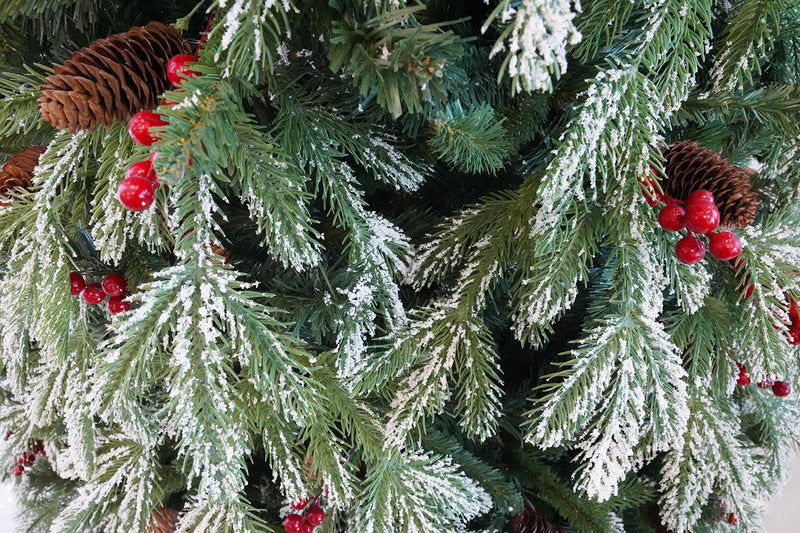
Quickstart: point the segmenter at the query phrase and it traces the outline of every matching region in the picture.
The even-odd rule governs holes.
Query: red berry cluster
[[[283,524],[284,529],[289,533],[311,533],[315,527],[323,523],[326,514],[319,503],[321,494],[311,500],[305,499],[289,503],[292,508],[299,511],[303,511],[302,514],[291,513],[284,519]]]
[[[762,380],[758,381],[756,385],[760,388],[765,389],[772,389],[773,394],[779,397],[787,397],[791,392],[791,388],[788,382],[781,380],[772,380],[769,376],[765,376]],[[752,383],[751,379],[745,366],[737,362],[737,366],[739,370],[737,381],[737,384],[741,386],[747,386]]]
[[[73,296],[80,295],[88,303],[94,305],[100,304],[104,301],[106,296],[110,296],[106,308],[113,314],[117,314],[130,309],[130,303],[125,298],[130,296],[131,292],[126,292],[127,286],[127,281],[121,274],[110,274],[104,277],[101,283],[92,282],[87,284],[84,279],[80,274],[74,272],[70,274],[70,291]]]
[[[33,466],[38,455],[46,456],[46,453],[42,441],[38,440],[33,441],[29,441],[29,446],[27,450],[15,458],[14,463],[11,469],[12,473],[16,476],[21,476],[25,468],[29,468]]]
[[[157,176],[153,168],[153,160],[158,156],[156,152],[146,160],[135,163],[127,169],[125,177],[118,187],[117,196],[121,204],[127,209],[134,211],[141,211],[146,209],[153,203],[158,182]],[[144,110],[132,116],[128,125],[128,131],[133,140],[144,146],[151,146],[161,138],[151,133],[151,128],[163,127],[167,124],[160,115],[150,110]],[[170,59],[167,66],[167,76],[172,83],[177,86],[186,78],[198,75],[196,71],[190,70],[189,65],[197,60],[193,57],[186,54],[179,54]]]
[[[728,516],[726,521],[730,524],[735,526],[738,525],[738,521],[736,516],[735,513],[731,512]]]
[[[708,248],[712,256],[721,261],[727,261],[735,258],[742,252],[742,246],[737,236],[730,231],[716,232],[720,219],[720,213],[714,202],[714,196],[707,190],[698,190],[691,193],[684,208],[679,201],[671,198],[666,198],[667,205],[660,212],[658,218],[659,223],[665,230],[673,232],[686,229],[688,234],[677,242],[675,251],[678,260],[685,264],[695,264],[703,259],[706,249],[705,243],[695,235],[708,235]]]

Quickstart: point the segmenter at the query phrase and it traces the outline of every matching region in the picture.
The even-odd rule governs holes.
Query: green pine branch
[[[419,113],[426,102],[437,104],[447,101],[448,88],[456,69],[455,62],[464,52],[465,40],[451,31],[442,31],[441,27],[447,24],[419,24],[414,17],[426,8],[422,5],[411,7],[391,10],[367,20],[357,20],[356,15],[348,13],[344,18],[333,23],[331,43],[328,55],[331,70],[338,72],[343,69],[354,78],[354,84],[363,98],[375,96],[377,103],[397,119],[406,108],[411,113]]]
[[[503,120],[497,120],[493,109],[487,105],[465,110],[455,103],[445,107],[446,111],[431,123],[432,134],[428,140],[429,145],[437,156],[458,168],[461,172],[476,173],[494,173],[502,167],[510,152],[510,147],[503,124]]]

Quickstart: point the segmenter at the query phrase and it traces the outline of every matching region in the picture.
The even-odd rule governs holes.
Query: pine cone
[[[510,533],[563,533],[560,527],[549,521],[539,513],[532,507],[526,506],[525,510],[515,516],[511,521],[510,528]]]
[[[32,184],[32,178],[34,169],[38,162],[40,155],[46,150],[46,146],[34,146],[23,151],[12,157],[0,170],[0,195],[5,196],[8,191],[15,188],[24,189],[29,189]],[[0,205],[8,205],[1,202]]]
[[[42,95],[38,98],[40,111],[44,119],[58,129],[68,128],[73,133],[82,129],[93,130],[99,123],[109,129],[115,117],[120,123],[137,111],[156,107],[158,96],[170,87],[166,69],[169,59],[176,54],[187,53],[190,49],[176,29],[157,22],[151,22],[143,27],[134,27],[126,32],[94,41],[89,46],[73,53],[70,60],[54,68],[54,75],[46,78],[47,83],[41,87]]]
[[[180,514],[178,511],[164,506],[161,506],[154,511],[150,517],[150,523],[145,530],[145,533],[171,533],[176,530]]]
[[[685,201],[691,192],[701,189],[709,190],[713,194],[720,213],[720,231],[747,227],[754,221],[759,203],[757,193],[751,192],[752,184],[749,178],[755,171],[748,169],[740,169],[721,157],[718,153],[706,149],[692,141],[681,141],[670,146],[664,153],[666,160],[665,164],[666,180],[662,184],[665,193],[672,198]]]

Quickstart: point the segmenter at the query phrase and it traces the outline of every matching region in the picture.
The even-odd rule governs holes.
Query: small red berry
[[[750,377],[745,366],[737,363],[737,365],[739,368],[739,375],[737,380],[737,384],[741,386],[749,386],[752,382]]]
[[[21,465],[15,465],[12,469],[12,473],[17,477],[21,476],[24,471],[24,467]]]
[[[102,302],[105,298],[106,294],[103,290],[102,286],[98,283],[88,283],[86,287],[82,293],[82,296],[85,301],[90,304],[98,304]]]
[[[86,284],[82,276],[78,273],[72,272],[70,275],[70,291],[72,296],[77,295],[81,293],[85,288]]]
[[[291,509],[292,508],[296,510],[301,510],[305,508],[308,503],[309,500],[305,498],[302,499],[290,502]]]
[[[102,288],[107,295],[113,297],[122,295],[125,291],[127,287],[127,281],[121,274],[109,274],[102,280]]]
[[[142,145],[150,146],[161,138],[150,134],[150,128],[164,126],[167,124],[162,118],[162,116],[149,110],[145,110],[137,113],[132,116],[129,121],[128,128],[129,134],[133,140]]]
[[[662,228],[670,232],[678,231],[684,227],[684,221],[685,209],[677,204],[669,204],[661,210],[658,217],[658,221]]]
[[[712,202],[702,201],[698,201],[687,205],[685,217],[685,225],[690,231],[701,234],[705,234],[714,230],[718,227],[720,219],[720,214],[716,206]]]
[[[639,182],[645,190],[644,193],[645,199],[649,206],[653,207],[659,204],[664,198],[663,194],[657,189],[655,177],[656,173],[654,169],[650,169],[650,174],[644,177],[638,179]]]
[[[775,395],[779,397],[785,397],[789,395],[791,391],[791,388],[788,382],[779,380],[774,382],[772,386],[772,390]]]
[[[283,526],[285,530],[289,533],[301,533],[302,529],[301,529],[304,522],[301,516],[296,514],[289,514],[283,521]]]
[[[705,253],[705,245],[699,238],[692,236],[685,236],[676,243],[676,256],[679,261],[685,264],[694,264],[699,262],[703,257]]]
[[[701,189],[692,192],[687,199],[687,205],[692,204],[699,201],[705,201],[715,203],[715,199],[712,193],[707,190]]]
[[[305,514],[305,519],[313,526],[317,526],[321,524],[324,520],[326,516],[324,510],[320,507],[314,504]]]
[[[120,184],[117,191],[117,195],[119,200],[124,207],[132,211],[141,211],[147,208],[153,203],[155,195],[153,186],[147,179],[134,177],[124,179]]]
[[[738,521],[734,513],[730,513],[727,519],[728,523],[735,526],[736,525],[738,524]]]
[[[713,257],[719,260],[729,260],[738,256],[742,250],[742,246],[738,237],[732,232],[725,231],[723,232],[713,232],[709,234],[709,251]]]
[[[314,528],[314,526],[309,522],[305,519],[303,519],[300,525],[299,533],[312,533]]]
[[[158,178],[155,172],[151,159],[134,163],[126,170],[125,177],[126,179],[135,178],[141,178],[147,180],[154,187],[158,187]]]
[[[760,388],[765,389],[771,388],[773,385],[773,381],[769,377],[765,377],[762,381],[757,382],[757,386]]]
[[[190,78],[199,75],[199,72],[190,69],[189,65],[196,62],[195,58],[186,54],[179,54],[170,59],[167,66],[167,77],[174,85],[180,85],[185,78]]]
[[[115,315],[120,313],[125,312],[130,310],[130,302],[125,300],[125,296],[120,295],[109,298],[107,305],[107,308],[110,313]]]
[[[32,453],[24,452],[23,457],[23,465],[26,467],[31,467],[35,464],[36,455]]]

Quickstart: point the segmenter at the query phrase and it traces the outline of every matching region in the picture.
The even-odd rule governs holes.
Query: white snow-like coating
[[[581,39],[581,35],[573,24],[573,19],[581,10],[580,3],[576,0],[523,0],[518,4],[507,3],[499,17],[504,22],[514,19],[507,43],[503,40],[497,42],[490,53],[493,56],[507,49],[509,57],[507,65],[508,73],[512,78],[515,91],[552,90],[552,77],[558,78],[567,68],[567,46],[577,44]],[[488,28],[484,24],[483,31]]]

